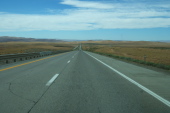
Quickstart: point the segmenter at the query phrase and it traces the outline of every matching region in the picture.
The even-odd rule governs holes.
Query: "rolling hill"
[[[51,39],[39,39],[31,38],[17,37],[1,36],[0,37],[0,42],[63,42],[63,40]]]

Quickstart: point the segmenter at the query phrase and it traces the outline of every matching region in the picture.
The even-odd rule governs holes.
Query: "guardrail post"
[[[144,60],[146,63],[146,60],[147,56],[145,54],[144,56]]]

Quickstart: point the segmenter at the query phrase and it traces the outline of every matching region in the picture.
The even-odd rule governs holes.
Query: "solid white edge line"
[[[145,87],[138,83],[132,79],[128,77],[124,74],[118,71],[112,67],[101,61],[95,57],[91,55],[86,52],[86,54],[87,54],[101,63],[112,70],[120,75],[129,81],[137,86],[142,89],[146,92],[148,93],[163,103],[169,107],[170,107],[170,101],[167,100],[157,94]]]
[[[60,74],[58,74],[54,75],[47,83],[46,86],[50,86],[58,76]]]

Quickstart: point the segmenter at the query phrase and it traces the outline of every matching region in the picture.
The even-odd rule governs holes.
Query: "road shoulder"
[[[108,57],[93,53],[89,52],[86,52],[93,56],[110,66],[115,69],[124,74],[130,78],[134,80],[140,84],[154,92],[164,98],[168,100],[170,100],[170,88],[169,90],[170,82],[170,77],[167,71],[165,74],[165,72],[152,70],[146,67],[136,65],[125,62]]]

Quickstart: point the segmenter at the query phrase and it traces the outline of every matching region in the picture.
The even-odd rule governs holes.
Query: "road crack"
[[[13,92],[12,87],[11,89],[12,83],[9,83],[9,85],[8,89],[10,93],[22,99],[26,100],[35,104],[36,102],[32,100],[25,98],[24,97]]]
[[[15,96],[16,96],[24,100],[26,100],[33,103],[32,107],[29,109],[27,113],[30,113],[31,111],[35,106],[41,99],[45,94],[48,90],[50,88],[48,87],[45,92],[41,95],[37,101],[34,101],[26,98],[22,96],[17,94],[13,91],[11,87],[12,85],[12,83],[9,83],[9,87],[8,88],[9,92]]]
[[[49,89],[50,87],[50,85],[40,97],[34,104],[27,113],[30,113],[32,110],[41,99],[46,93]]]

